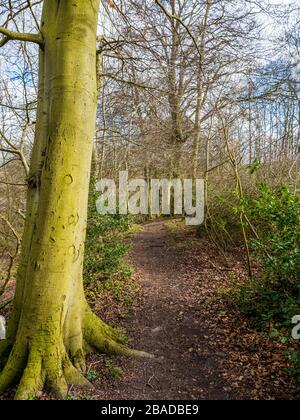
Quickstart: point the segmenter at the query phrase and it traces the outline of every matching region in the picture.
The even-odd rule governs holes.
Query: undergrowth
[[[238,206],[242,206],[245,218],[252,264],[258,268],[247,282],[234,282],[231,289],[226,292],[226,302],[235,305],[241,313],[255,321],[256,325],[263,331],[268,332],[270,339],[278,339],[287,346],[286,354],[289,358],[291,365],[289,372],[300,384],[300,359],[298,343],[291,339],[292,319],[296,315],[300,315],[300,194],[287,186],[282,186],[278,188],[272,188],[265,184],[260,184],[255,193],[250,196],[245,195],[238,204],[231,205],[227,200],[225,208],[231,210],[230,216],[223,215],[219,227],[226,219],[226,230],[230,235],[231,229],[231,224],[227,222],[232,219],[232,229],[235,234],[238,223],[234,218],[239,213]]]
[[[87,234],[85,248],[84,271],[84,277],[86,293],[90,303],[95,309],[103,313],[109,320],[111,314],[116,313],[122,317],[129,312],[132,305],[137,286],[133,276],[133,269],[128,261],[127,256],[131,246],[131,235],[138,233],[141,229],[141,225],[137,224],[131,216],[117,214],[111,215],[102,215],[97,212],[96,203],[99,194],[95,190],[92,182],[90,190],[88,214]]]

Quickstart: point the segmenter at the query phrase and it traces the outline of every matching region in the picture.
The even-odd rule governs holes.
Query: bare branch
[[[11,31],[4,27],[0,27],[0,33],[4,35],[4,36],[0,42],[0,47],[3,47],[8,41],[13,40],[19,41],[30,42],[35,43],[41,46],[43,46],[43,39],[41,35],[39,34],[23,33],[15,32]]]
[[[189,28],[183,21],[179,16],[174,15],[169,12],[161,2],[160,0],[155,0],[155,2],[161,9],[169,19],[175,20],[181,24],[187,32],[190,37],[191,38],[196,49],[200,57],[202,57],[202,53],[194,36],[191,32]]]
[[[21,242],[20,238],[17,232],[10,222],[4,216],[0,214],[0,221],[4,222],[10,230],[15,238],[16,240],[16,246],[13,255],[9,254],[10,261],[7,273],[2,286],[1,285],[0,293],[1,297],[4,293],[6,288],[11,278],[13,269],[14,263],[19,253]]]

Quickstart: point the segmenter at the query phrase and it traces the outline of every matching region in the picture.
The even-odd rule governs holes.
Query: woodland
[[[0,400],[300,400],[300,0],[0,0]],[[99,180],[115,181],[118,198],[125,192],[117,182],[124,171],[133,179],[151,186],[152,180],[202,180],[203,223],[189,227],[185,214],[176,212],[175,187],[169,189],[169,211],[129,214],[120,207],[110,214],[99,213]],[[196,203],[198,189],[191,190]]]

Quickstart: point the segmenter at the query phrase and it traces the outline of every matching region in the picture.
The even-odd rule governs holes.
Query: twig
[[[0,305],[0,310],[1,310],[3,309],[13,301],[13,298],[11,298],[5,302],[1,304]]]
[[[18,256],[21,243],[19,236],[14,228],[10,222],[5,217],[0,214],[0,220],[2,220],[8,227],[12,233],[16,240],[16,244],[15,251],[13,255],[9,254],[10,261],[6,276],[3,284],[0,290],[0,295],[1,297],[4,293],[6,288],[11,278],[13,268],[15,260]]]

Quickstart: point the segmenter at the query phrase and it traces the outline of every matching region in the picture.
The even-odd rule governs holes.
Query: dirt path
[[[231,394],[224,390],[226,383],[215,381],[222,355],[211,354],[206,338],[208,332],[202,326],[193,303],[188,300],[191,285],[188,281],[186,261],[182,251],[174,246],[171,233],[165,228],[162,222],[148,224],[142,233],[136,236],[132,258],[141,282],[142,294],[140,304],[135,316],[127,325],[128,335],[134,338],[133,343],[136,348],[142,349],[155,355],[155,361],[140,361],[132,360],[127,364],[126,373],[126,378],[119,383],[111,398],[146,399],[194,399],[203,398],[220,399],[229,398]]]
[[[221,270],[216,269],[219,263],[216,256],[216,250],[209,246],[205,240],[199,240],[192,231],[176,232],[166,228],[162,221],[146,225],[143,231],[136,235],[131,257],[140,283],[140,290],[133,315],[122,322],[131,340],[129,345],[156,355],[153,360],[143,360],[116,358],[112,361],[123,368],[124,374],[120,379],[97,383],[95,399],[153,399],[157,400],[184,399],[192,400],[214,399],[292,399],[299,398],[299,392],[284,370],[286,362],[280,345],[257,333],[247,321],[239,318],[237,314],[227,314],[225,309],[216,298],[216,292],[227,285]],[[232,263],[237,271],[242,271],[242,262],[235,259]]]

